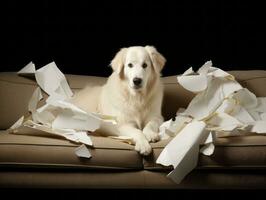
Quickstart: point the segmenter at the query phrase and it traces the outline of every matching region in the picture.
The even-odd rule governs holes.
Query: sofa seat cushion
[[[142,159],[136,151],[135,151],[133,146],[110,138],[97,136],[91,136],[94,147],[89,148],[92,156],[90,159],[77,157],[74,151],[80,144],[73,143],[60,137],[52,137],[12,134],[5,131],[0,131],[0,166],[4,167],[6,166],[11,167],[42,168],[62,168],[85,169],[117,169],[121,170],[126,169],[128,170],[133,169],[143,169]]]
[[[247,136],[230,137],[222,138],[217,138],[215,145],[215,150],[212,156],[207,156],[200,154],[199,157],[197,169],[266,169],[266,135],[249,135]],[[167,167],[157,164],[156,165],[156,161],[165,146],[170,140],[170,139],[151,144],[153,148],[153,153],[149,156],[145,158],[143,163],[145,169],[154,170],[159,170],[163,169],[167,170],[173,167]]]
[[[89,169],[136,170],[142,169],[151,170],[168,171],[172,169],[172,166],[164,166],[156,164],[156,160],[165,146],[167,145],[170,139],[160,141],[156,143],[151,143],[154,152],[148,156],[142,157],[135,151],[133,146],[110,138],[98,136],[91,136],[94,146],[89,149],[92,155],[90,159],[84,158],[80,158],[75,155],[74,149],[80,145],[58,137],[53,137],[11,134],[6,131],[0,131],[0,167],[17,167],[54,169],[59,168],[84,169]],[[214,154],[210,156],[199,155],[199,159],[197,169],[266,169],[266,136],[260,135],[251,135],[247,136],[222,138],[218,138],[215,145],[216,146]]]

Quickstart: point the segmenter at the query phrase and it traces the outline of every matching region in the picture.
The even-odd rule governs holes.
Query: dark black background
[[[127,0],[121,1],[86,0],[60,1],[53,0],[19,1],[9,0],[1,6],[1,54],[0,71],[17,71],[32,60],[38,68],[54,60],[63,73],[105,76],[110,74],[111,70],[108,66],[115,53],[121,48],[136,45],[153,45],[167,58],[167,63],[163,72],[163,76],[180,74],[191,65],[196,69],[208,60],[212,60],[215,66],[227,70],[266,69],[266,61],[265,57],[266,43],[265,21],[266,15],[265,6],[259,1],[197,1],[179,1],[169,0],[153,1]]]

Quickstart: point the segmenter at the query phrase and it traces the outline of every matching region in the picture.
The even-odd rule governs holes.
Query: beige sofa
[[[266,135],[255,135],[242,137],[221,138],[217,139],[215,153],[211,157],[199,155],[198,166],[178,185],[165,176],[171,171],[172,167],[165,167],[155,163],[158,156],[169,140],[160,141],[152,144],[153,152],[150,156],[144,157],[138,154],[131,145],[109,138],[97,136],[92,136],[94,147],[90,149],[92,155],[92,159],[79,158],[74,154],[74,150],[79,144],[72,143],[62,138],[28,135],[21,135],[9,134],[6,130],[22,115],[27,114],[27,104],[36,86],[35,81],[24,77],[20,77],[13,72],[1,72],[0,78],[0,188],[148,188],[213,189],[223,188],[224,189],[250,188],[266,189]],[[176,76],[162,77],[165,87],[165,92],[163,106],[163,114],[166,119],[172,118],[179,107],[186,107],[193,95],[182,88],[176,81]],[[266,96],[266,71],[255,71],[230,71],[243,86],[248,88],[258,96]],[[87,84],[96,85],[104,84],[107,78],[75,75],[66,75],[70,85],[75,92]]]

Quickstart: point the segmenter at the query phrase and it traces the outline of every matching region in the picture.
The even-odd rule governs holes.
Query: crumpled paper
[[[28,109],[31,114],[27,119],[23,116],[13,125],[9,128],[10,132],[21,134],[50,134],[63,137],[68,140],[84,144],[76,149],[75,152],[77,156],[82,157],[90,158],[91,156],[85,145],[93,146],[92,141],[88,134],[88,133],[93,132],[99,129],[109,129],[116,130],[116,119],[112,116],[103,115],[96,113],[88,113],[82,110],[69,101],[73,94],[63,73],[59,70],[54,62],[52,62],[45,66],[37,70],[36,70],[33,62],[31,62],[18,72],[19,75],[24,76],[35,76],[38,86],[33,93],[28,105]],[[49,95],[44,105],[38,108],[39,101],[43,98],[42,91],[46,92]]]
[[[27,76],[31,75],[35,77],[38,84],[42,89],[45,92],[50,96],[55,97],[53,96],[60,97],[62,98],[60,99],[65,99],[70,98],[73,94],[73,93],[70,88],[64,75],[58,68],[55,63],[56,62],[52,62],[37,70],[35,69],[35,65],[32,61],[30,63],[20,70],[17,74]]]
[[[172,165],[175,169],[167,175],[176,183],[180,183],[187,174],[196,167],[199,152],[208,156],[212,155],[215,149],[215,138],[220,137],[237,136],[252,132],[260,134],[266,133],[266,97],[257,97],[247,89],[242,87],[235,79],[232,75],[218,68],[212,66],[212,62],[208,61],[195,73],[191,67],[181,75],[177,77],[178,83],[186,89],[197,94],[191,101],[186,109],[182,108],[182,112],[178,111],[175,120],[172,119],[163,123],[160,127],[160,136],[162,140],[170,137],[174,137],[163,150],[157,159],[156,163],[167,166]]]

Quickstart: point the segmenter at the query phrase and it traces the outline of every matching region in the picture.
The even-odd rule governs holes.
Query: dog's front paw
[[[152,151],[152,149],[149,143],[146,139],[147,138],[141,138],[143,139],[138,139],[136,142],[135,146],[135,150],[139,152],[140,154],[145,155],[149,155]]]
[[[151,142],[155,142],[159,140],[160,138],[158,133],[149,128],[144,128],[143,133],[148,141]]]

